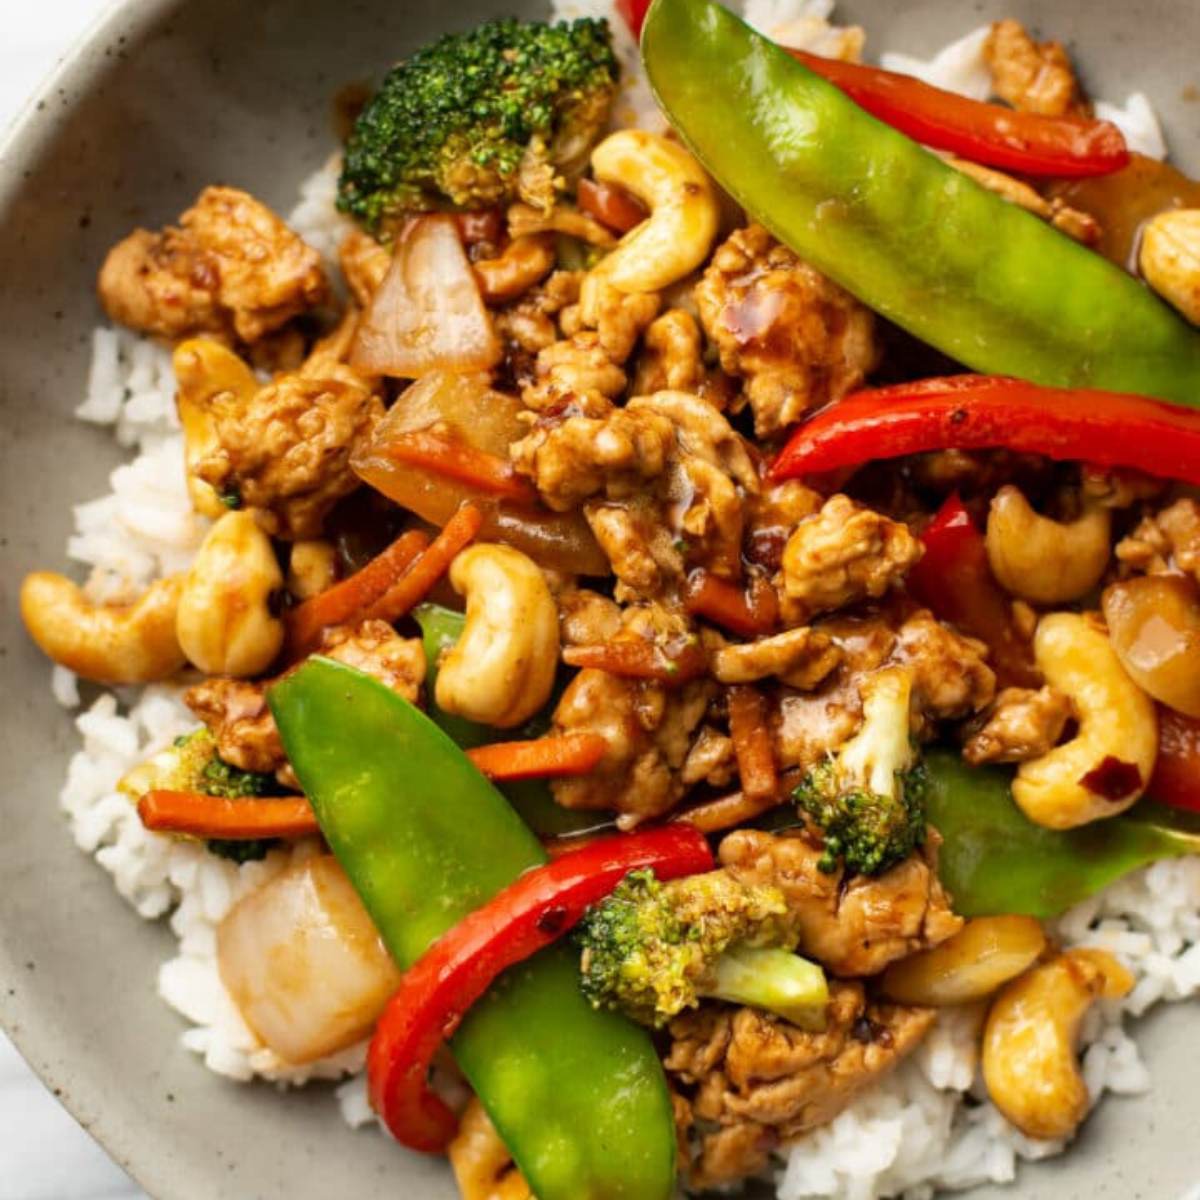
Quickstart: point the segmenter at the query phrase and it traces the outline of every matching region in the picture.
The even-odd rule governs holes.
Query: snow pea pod
[[[677,131],[713,176],[773,234],[872,308],[954,358],[981,372],[1012,375],[1047,385],[1140,393],[1191,405],[1200,405],[1200,335],[1133,277],[1030,214],[989,192],[908,138],[882,123],[712,0],[654,0],[643,30],[642,53],[652,86]]]
[[[967,917],[1017,913],[1049,920],[1130,872],[1164,859],[1200,853],[1200,817],[1144,801],[1125,814],[1068,831],[1055,831],[1033,824],[1020,811],[1011,797],[1011,770],[970,768],[955,752],[940,750],[926,754],[928,773],[927,816],[944,838],[939,857],[939,875],[953,897],[954,910]]]
[[[540,843],[505,800],[440,729],[415,707],[360,671],[314,657],[270,689],[269,700],[287,752],[329,842],[400,966],[409,967],[436,938],[532,866],[547,861]],[[581,994],[577,959],[564,946],[554,946],[505,973],[464,1019],[449,1044],[534,1192],[542,1200],[666,1200],[672,1194],[676,1148],[671,1106],[660,1064],[648,1034],[622,1017],[594,1010]]]

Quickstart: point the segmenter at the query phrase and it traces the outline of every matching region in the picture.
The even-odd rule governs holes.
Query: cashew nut
[[[1036,513],[1018,488],[1008,484],[1000,489],[992,501],[987,524],[986,543],[989,561],[996,578],[1008,592],[1036,604],[1051,605],[1078,600],[1098,584],[1104,573],[1111,551],[1111,512],[1104,506],[1089,504],[1075,521],[1062,523]]]
[[[229,510],[212,486],[195,473],[200,461],[220,449],[213,412],[214,401],[221,395],[230,395],[240,401],[247,401],[259,390],[259,383],[252,369],[236,354],[223,345],[210,339],[198,338],[182,342],[174,352],[173,365],[178,387],[176,405],[184,435],[186,478],[189,494],[194,510],[216,520]]]
[[[485,303],[495,305],[508,303],[516,299],[544,278],[554,267],[556,260],[554,237],[547,233],[514,238],[497,258],[478,260],[472,265]]]
[[[912,955],[889,966],[882,979],[883,990],[891,998],[905,1004],[940,1006],[964,1004],[989,996],[1007,982],[1026,971],[1043,953],[1047,940],[1040,924],[1035,918],[1015,914],[972,919],[956,934],[933,949]]]
[[[1035,660],[1049,686],[1071,697],[1078,719],[1078,732],[1072,740],[1020,766],[1013,784],[1013,797],[1030,820],[1053,829],[1066,829],[1119,814],[1139,799],[1153,772],[1157,751],[1157,718],[1152,701],[1130,680],[1108,638],[1090,619],[1076,613],[1056,613],[1041,618],[1034,639]]]
[[[592,153],[592,169],[597,180],[623,186],[646,205],[651,215],[627,234],[598,268],[615,288],[630,293],[658,291],[687,276],[706,259],[719,229],[720,207],[714,187],[699,163],[679,144],[660,135],[638,130],[625,130],[608,136]]]
[[[1181,209],[1159,213],[1143,227],[1138,266],[1149,285],[1194,324],[1200,324],[1200,209]]]
[[[93,605],[75,583],[58,573],[36,572],[26,576],[20,591],[20,612],[27,629],[36,644],[53,661],[94,682],[109,684],[147,683],[168,678],[185,665],[185,657],[177,639],[175,625],[183,578],[177,575],[153,583],[135,603],[128,605]]]
[[[548,701],[553,685],[559,653],[559,635],[556,605],[541,571],[525,554],[504,545],[477,544],[457,555],[448,576],[455,590],[466,597],[466,621],[461,637],[440,664],[436,688],[436,700],[441,709],[498,728],[511,728],[528,719]]]
[[[287,576],[287,586],[290,593],[298,600],[308,599],[325,591],[335,583],[337,575],[337,552],[333,544],[324,540],[316,539],[292,543]]]
[[[994,1001],[985,1025],[982,1047],[982,1071],[992,1101],[1005,1117],[1029,1137],[1051,1140],[1069,1137],[1088,1113],[1089,1099],[1076,1056],[1076,1042],[1082,1018],[1096,998],[1117,998],[1129,993],[1135,980],[1108,952],[1092,949],[1074,949],[1061,954],[1010,983]]]
[[[462,1200],[531,1200],[532,1193],[513,1161],[511,1154],[498,1134],[479,1100],[474,1097],[463,1113],[457,1134],[448,1147],[448,1155]]]
[[[248,678],[266,670],[282,648],[285,630],[273,606],[284,580],[269,537],[259,527],[251,510],[228,512],[210,529],[185,578],[176,620],[177,640],[190,661],[206,673]]]

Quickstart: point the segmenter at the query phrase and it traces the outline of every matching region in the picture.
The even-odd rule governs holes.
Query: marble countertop
[[[0,1032],[0,1196],[5,1200],[144,1200],[145,1194],[112,1162],[86,1132],[81,1129],[29,1069],[9,1041]],[[45,0],[33,5],[4,4],[4,37],[0,44],[0,128],[5,127],[56,62],[111,0]]]

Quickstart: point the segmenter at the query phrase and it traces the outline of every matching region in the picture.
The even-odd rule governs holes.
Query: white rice
[[[290,864],[317,852],[315,839],[272,852],[264,861],[239,866],[211,855],[201,844],[147,832],[116,785],[119,777],[196,724],[181,700],[182,684],[104,693],[75,719],[83,746],[72,758],[60,799],[77,844],[111,874],[119,893],[147,920],[167,915],[178,940],[176,955],[159,968],[158,993],[190,1023],[181,1042],[213,1071],[233,1079],[299,1084],[313,1078],[352,1077],[336,1091],[343,1117],[354,1126],[373,1121],[363,1082],[364,1044],[299,1069],[283,1063],[249,1031],[217,975],[215,951],[216,926],[236,901]],[[1018,1163],[1061,1153],[1065,1144],[1032,1142],[1008,1124],[986,1099],[976,1063],[977,1014],[946,1011],[924,1044],[900,1069],[830,1123],[781,1155],[777,1175],[779,1200],[825,1197],[858,1200],[901,1194],[912,1197],[1014,1179]],[[75,533],[68,541],[67,556],[90,570],[87,589],[96,601],[129,596],[153,579],[187,566],[207,528],[188,501],[169,352],[120,329],[98,329],[81,420],[112,427],[118,442],[136,453],[112,474],[109,494],[74,509]],[[1084,1030],[1083,1072],[1093,1104],[1106,1091],[1132,1095],[1150,1087],[1150,1077],[1123,1025],[1160,1001],[1183,999],[1200,993],[1200,864],[1200,859],[1162,863],[1133,875],[1060,919],[1055,930],[1065,945],[1102,945],[1117,954],[1138,979],[1130,997],[1094,1008]],[[609,17],[625,73],[616,121],[660,130],[664,125],[637,65],[636,48],[609,0],[557,0],[558,15]],[[820,50],[840,35],[829,23],[834,0],[745,0],[746,18],[773,37]],[[884,54],[883,63],[964,94],[985,97],[989,87],[981,53],[985,30],[975,30],[927,60]],[[337,156],[304,183],[290,224],[330,260],[348,224],[335,210]],[[1155,114],[1144,96],[1135,92],[1120,109],[1099,102],[1099,114],[1118,123],[1136,148],[1160,158],[1166,150]],[[72,709],[81,701],[72,673],[55,667],[50,684],[57,701]]]

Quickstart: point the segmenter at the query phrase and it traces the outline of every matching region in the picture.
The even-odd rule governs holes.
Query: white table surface
[[[0,1200],[140,1200],[145,1194],[109,1159],[34,1076],[6,1038],[0,1032]],[[6,0],[1,3],[5,31],[0,42],[0,129],[6,125],[67,49],[111,0],[40,0],[35,5]]]

